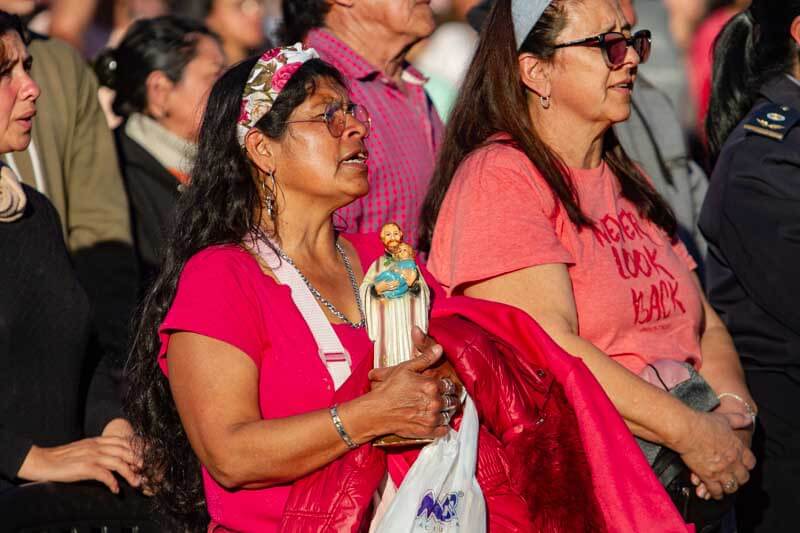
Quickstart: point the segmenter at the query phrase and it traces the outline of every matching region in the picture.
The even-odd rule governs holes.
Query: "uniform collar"
[[[344,42],[330,32],[322,28],[316,28],[309,31],[306,41],[307,45],[317,50],[323,59],[333,63],[347,79],[355,79],[361,81],[376,79],[393,86],[392,81],[378,68],[371,64]],[[423,86],[428,80],[426,76],[405,61],[401,77],[403,81],[415,85]]]
[[[800,112],[800,81],[786,74],[782,74],[772,79],[764,84],[759,92],[760,94],[774,103],[789,106]]]

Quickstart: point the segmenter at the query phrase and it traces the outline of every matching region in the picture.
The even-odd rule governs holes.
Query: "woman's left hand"
[[[741,402],[733,398],[726,396],[720,399],[720,404],[715,411],[721,413],[735,413],[744,415],[750,417],[751,415],[743,406]],[[755,428],[754,424],[741,429],[734,428],[735,433],[747,448],[752,448],[752,439]]]
[[[450,380],[455,386],[455,390],[453,395],[461,400],[463,392],[463,384],[452,366],[446,357],[442,357],[436,365],[424,371],[422,375],[435,378],[439,380],[446,379]],[[421,350],[426,348],[423,347],[437,344],[433,338],[419,331],[418,333],[424,335],[424,341],[416,346]],[[457,409],[460,412],[460,403]]]
[[[103,430],[101,436],[106,437],[116,437],[124,439],[130,442],[131,449],[135,455],[135,462],[130,465],[133,470],[141,476],[142,466],[143,468],[142,443],[135,435],[130,422],[123,418],[116,418],[107,423]],[[137,487],[147,496],[152,496],[152,493],[146,488],[147,484],[143,482]]]
[[[720,399],[720,406],[714,411],[720,413],[735,413],[750,416],[746,411],[741,408],[741,403],[731,398],[726,398]],[[756,427],[752,425],[745,428],[734,428],[734,433],[749,450],[752,446],[752,438]],[[697,493],[699,497],[704,498],[708,493],[708,489],[696,474],[692,473],[691,478],[692,482],[697,488]]]
[[[463,393],[463,385],[453,367],[445,357],[441,357],[435,364],[421,373],[424,376],[436,379],[438,381],[442,381],[449,380],[453,387],[452,391],[447,394],[461,400]],[[441,349],[441,346],[431,337],[422,331],[419,327],[415,326],[412,332],[412,338],[418,355],[429,352],[432,352],[434,347]],[[455,412],[459,412],[461,407],[461,401],[456,404]],[[373,380],[373,389],[376,384]]]
[[[744,428],[732,427],[734,433],[741,441],[747,449],[751,449],[752,439],[755,427],[754,424]],[[697,496],[706,500],[710,499],[710,493],[706,485],[701,480],[698,475],[693,472],[691,475],[691,482],[695,485]],[[729,413],[740,414],[749,417],[749,414],[741,410],[740,406],[734,405],[730,405],[729,401],[727,406],[724,398],[722,398],[720,406],[713,412],[722,414]]]
[[[452,394],[458,398],[461,398],[463,391],[463,385],[454,369],[449,361],[443,360],[443,362],[434,368],[430,368],[422,373],[423,375],[441,380],[444,379],[449,379],[455,386],[455,392]]]

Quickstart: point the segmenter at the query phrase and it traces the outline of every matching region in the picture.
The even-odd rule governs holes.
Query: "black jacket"
[[[144,289],[157,275],[161,260],[165,235],[172,222],[176,203],[179,193],[177,179],[147,151],[125,133],[124,124],[115,130],[115,138],[124,180],[131,207],[131,214],[134,243],[140,269],[140,289]]]
[[[758,100],[749,114],[737,127],[725,143],[712,176],[710,186],[701,214],[699,225],[708,242],[707,281],[710,301],[720,314],[732,335],[746,370],[782,371],[800,384],[800,85],[782,75],[762,86]]]
[[[3,384],[0,390],[0,491],[19,481],[14,478],[32,445],[57,446],[100,433],[107,422],[122,414],[105,358],[97,370],[87,355],[91,334],[91,311],[88,298],[75,273],[65,246],[57,212],[45,196],[24,185],[28,202],[24,216],[18,221],[0,224],[0,374]],[[85,398],[87,385],[93,373],[94,377],[89,400]]]

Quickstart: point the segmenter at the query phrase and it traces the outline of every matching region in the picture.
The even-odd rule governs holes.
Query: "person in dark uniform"
[[[750,8],[730,21],[716,44],[713,93],[707,126],[710,151],[717,160],[699,222],[701,230],[708,241],[707,282],[710,301],[728,327],[742,359],[749,388],[759,407],[754,447],[760,460],[751,482],[741,491],[737,506],[740,532],[792,532],[800,530],[795,518],[800,505],[800,349],[800,53],[800,0],[754,0]]]

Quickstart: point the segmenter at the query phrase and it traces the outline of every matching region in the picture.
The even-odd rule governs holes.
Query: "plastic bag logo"
[[[459,504],[464,495],[462,491],[448,493],[438,502],[432,491],[428,491],[421,500],[416,516],[416,523],[419,527],[423,527],[427,531],[443,531],[443,526],[451,524],[458,527]]]

